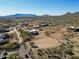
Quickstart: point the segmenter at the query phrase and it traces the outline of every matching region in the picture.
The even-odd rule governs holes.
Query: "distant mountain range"
[[[2,16],[0,18],[13,18],[24,17],[33,17],[37,15],[34,14],[14,14],[14,15]]]
[[[68,16],[70,15],[73,16],[79,16],[79,12],[72,13],[68,12],[67,13],[63,15]]]
[[[0,15],[0,19],[2,17],[8,18],[21,17],[33,17],[38,15],[32,14],[15,14],[13,15],[1,16]],[[71,15],[79,15],[79,12],[72,13],[68,12],[65,14],[63,14],[68,16]],[[41,16],[51,16],[47,14],[43,15]],[[62,14],[62,16],[63,16],[63,15]]]
[[[0,20],[12,19],[10,20],[22,17],[29,17],[27,18],[34,17],[38,17],[37,15],[33,14],[15,14],[13,15],[1,16],[0,15]],[[62,15],[60,15],[61,18],[63,15],[65,18],[69,18],[67,17],[72,18],[73,17],[78,18],[79,16],[79,12],[72,13],[68,12],[66,14]],[[54,18],[60,17],[59,16],[53,16],[47,14],[45,15],[38,16],[41,17],[48,17],[50,16]]]

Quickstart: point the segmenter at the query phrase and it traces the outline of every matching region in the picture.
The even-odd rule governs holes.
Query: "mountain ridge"
[[[33,17],[37,15],[34,14],[14,14],[12,15],[0,16],[0,18],[13,18],[24,17]]]

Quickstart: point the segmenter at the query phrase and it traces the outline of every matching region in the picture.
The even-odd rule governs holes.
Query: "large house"
[[[41,23],[40,26],[43,27],[50,25],[47,23]]]
[[[0,35],[0,42],[4,41],[4,39],[3,39],[5,36],[1,34]]]
[[[7,57],[7,52],[6,51],[2,51],[2,53],[0,53],[0,59],[6,59]]]
[[[32,29],[27,31],[31,33],[31,35],[38,35],[39,34],[37,30],[36,29]]]
[[[79,32],[79,27],[72,27],[74,26],[71,27],[69,28],[75,32]]]
[[[9,38],[8,34],[0,34],[0,42],[4,42],[8,40],[7,38]]]

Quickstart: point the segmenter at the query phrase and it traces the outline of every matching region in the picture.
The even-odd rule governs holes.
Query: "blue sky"
[[[57,15],[61,15],[67,12],[78,12],[79,10],[79,0],[0,0],[0,16],[2,16],[14,14],[19,13],[24,14],[22,13],[27,14],[35,14],[40,15],[44,14]]]

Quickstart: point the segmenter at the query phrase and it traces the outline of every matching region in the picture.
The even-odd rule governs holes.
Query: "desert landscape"
[[[0,0],[0,59],[79,59],[79,0]]]

